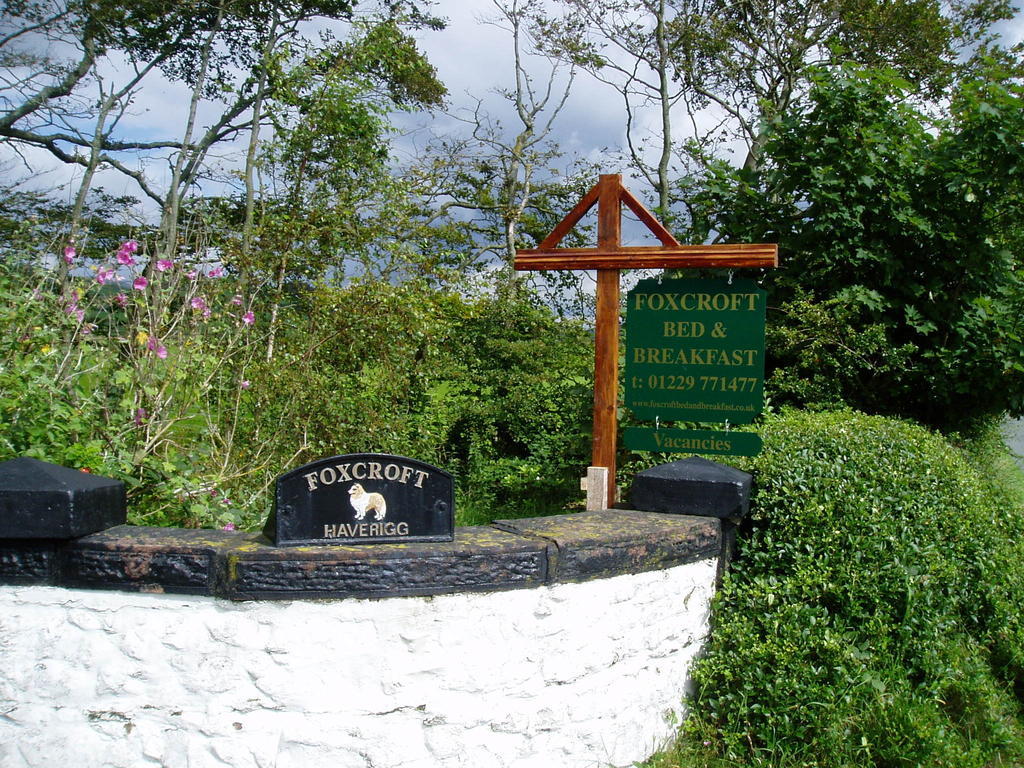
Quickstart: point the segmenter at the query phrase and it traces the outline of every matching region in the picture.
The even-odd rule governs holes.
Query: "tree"
[[[181,148],[178,141],[134,141],[114,136],[107,126],[107,118],[117,105],[123,105],[143,79],[156,68],[184,72],[196,38],[216,23],[217,15],[212,16],[208,6],[193,8],[179,7],[171,12],[162,4],[154,2],[133,3],[129,9],[115,3],[68,0],[53,3],[31,0],[7,4],[0,40],[0,71],[4,80],[0,95],[0,134],[14,146],[39,147],[64,162],[87,166],[99,150],[102,161],[128,174],[138,176],[114,156],[120,152],[137,152]],[[98,102],[82,94],[81,89],[97,78],[96,65],[108,57],[128,65],[126,85],[102,89]],[[74,51],[68,60],[49,55],[49,49]],[[98,128],[90,134],[88,118],[99,115]],[[79,155],[79,150],[90,150],[90,156]]]
[[[64,163],[81,166],[83,171],[70,215],[67,238],[73,246],[80,237],[82,217],[95,174],[102,164],[116,168],[139,181],[142,189],[152,196],[139,173],[120,162],[119,153],[151,152],[181,147],[176,141],[135,141],[114,136],[114,132],[142,81],[186,47],[185,42],[203,24],[204,14],[200,12],[183,17],[152,2],[140,2],[127,9],[108,3],[26,1],[7,4],[0,27],[0,134],[16,152],[29,148],[43,149]],[[128,74],[122,83],[101,74],[96,64],[111,57],[122,56]],[[73,51],[76,55],[65,60],[49,55],[51,49]],[[59,285],[67,281],[67,265],[61,261]],[[85,89],[94,84],[97,96],[86,96]]]
[[[243,250],[251,246],[253,196],[255,192],[252,181],[264,105],[275,67],[288,62],[288,48],[297,43],[302,50],[309,45],[299,38],[299,25],[317,18],[350,20],[354,10],[353,0],[319,0],[311,3],[280,0],[263,5],[252,6],[245,2],[221,0],[208,32],[183,61],[185,65],[182,75],[191,86],[192,92],[181,149],[173,157],[171,180],[162,209],[161,228],[166,256],[172,258],[177,247],[178,216],[182,199],[206,170],[205,160],[212,147],[229,137],[248,130],[250,139],[245,161],[246,219],[243,225]],[[200,102],[211,97],[223,105],[221,113],[201,134],[196,135],[196,117]],[[239,84],[232,82],[230,69],[241,64],[244,75]],[[224,99],[224,93],[233,95]]]
[[[625,112],[625,136],[628,156],[635,170],[653,189],[657,200],[656,213],[664,219],[669,216],[672,181],[670,166],[676,142],[673,127],[672,110],[687,94],[674,80],[676,57],[680,41],[675,20],[676,13],[671,0],[605,0],[596,3],[589,0],[560,0],[567,13],[563,17],[545,19],[541,25],[546,49],[584,68],[600,81],[614,88],[622,98]],[[652,165],[647,159],[648,137],[642,135],[641,113],[652,106],[657,113],[658,131],[655,139],[657,162]]]
[[[871,411],[907,416],[941,428],[963,426],[978,417],[1024,413],[1024,351],[1021,347],[1024,287],[1019,269],[1022,240],[1024,145],[1024,90],[996,66],[984,77],[963,82],[952,95],[948,113],[935,121],[907,102],[911,85],[890,71],[843,69],[817,72],[807,106],[772,122],[764,146],[764,161],[755,169],[732,170],[720,164],[706,179],[707,192],[698,200],[702,232],[717,231],[723,238],[778,242],[783,266],[766,277],[776,309],[768,325],[774,326],[774,381],[779,399],[843,401]]]
[[[748,145],[743,167],[756,168],[765,138],[764,126],[775,117],[785,115],[802,101],[808,92],[807,66],[832,66],[845,62],[874,67],[891,67],[924,95],[935,96],[955,80],[961,57],[990,42],[990,26],[997,21],[1012,17],[1013,9],[1004,0],[977,0],[947,5],[934,0],[812,0],[803,3],[786,0],[749,0],[741,3],[699,0],[680,9],[675,21],[679,38],[675,74],[691,95],[693,106],[714,105],[732,118],[735,132]]]
[[[668,217],[670,204],[679,193],[671,166],[673,155],[687,173],[716,159],[735,141],[747,147],[742,165],[756,170],[765,140],[764,125],[800,106],[808,94],[807,67],[852,63],[891,66],[924,94],[940,94],[966,66],[961,61],[975,52],[991,52],[989,29],[994,22],[1013,16],[1005,0],[976,0],[948,5],[935,0],[747,0],[739,3],[721,0],[559,0],[567,14],[547,24],[549,46],[580,63],[598,79],[614,88],[625,101],[628,153],[635,171],[653,187],[659,215]],[[655,160],[648,157],[640,112],[651,109],[657,114],[653,136]],[[686,108],[689,136],[679,130],[676,107]]]
[[[389,155],[387,113],[393,109],[439,105],[445,91],[434,70],[395,18],[370,18],[360,20],[351,39],[328,46],[306,48],[295,62],[278,62],[267,106],[275,137],[262,154],[262,168],[271,186],[261,198],[262,211],[256,233],[266,261],[243,249],[242,271],[263,271],[272,287],[273,300],[267,359],[273,358],[279,307],[288,280],[344,277],[346,252],[365,250],[377,232],[362,219],[365,203],[393,190],[387,167]],[[246,218],[251,204],[247,196]]]
[[[13,146],[43,148],[63,162],[86,168],[77,198],[84,201],[98,167],[111,167],[133,178],[144,195],[160,206],[161,255],[172,258],[178,246],[178,225],[183,201],[213,171],[207,160],[214,147],[243,132],[250,132],[244,177],[246,189],[245,249],[251,246],[255,191],[254,176],[265,103],[287,71],[276,69],[310,56],[317,46],[301,36],[302,25],[315,19],[351,21],[356,8],[352,0],[276,1],[254,4],[245,0],[227,0],[196,6],[187,3],[168,10],[164,4],[146,1],[125,6],[105,2],[22,0],[14,4],[0,36],[0,71],[7,77],[7,87],[1,90],[0,134]],[[143,79],[155,71],[187,85],[191,91],[180,137],[141,142],[120,137],[113,131]],[[389,41],[383,24],[376,25],[377,46],[389,44],[397,52],[401,27],[440,25],[415,5],[403,2],[382,2],[380,6],[394,28]],[[399,101],[426,84],[413,82],[424,73],[415,67],[399,75],[377,56],[377,74],[365,69],[366,80],[375,78]],[[157,183],[149,171],[155,153],[161,155],[170,169],[168,183]],[[78,54],[65,62],[36,52],[47,41]],[[105,61],[128,74],[122,83],[107,82],[99,65]],[[94,82],[100,86],[100,99],[86,98],[84,90]],[[325,51],[335,44],[328,34],[318,43]],[[204,126],[200,118],[200,106],[213,115]],[[377,4],[367,5],[367,12],[376,15]]]
[[[517,249],[535,243],[547,234],[539,232],[538,220],[547,221],[555,214],[550,204],[553,197],[563,198],[568,187],[576,188],[556,168],[563,154],[552,140],[552,130],[571,93],[577,69],[571,62],[567,66],[539,51],[536,44],[537,25],[543,4],[538,0],[495,0],[492,4],[498,15],[485,21],[509,33],[512,64],[510,75],[511,85],[493,89],[512,118],[506,122],[487,111],[481,98],[475,98],[473,107],[454,114],[454,119],[466,127],[466,134],[445,136],[432,142],[408,173],[430,182],[422,185],[425,194],[423,203],[433,221],[442,226],[450,222],[463,231],[465,243],[472,256],[467,259],[467,266],[490,262],[499,264],[501,283],[511,284],[518,280],[512,265]]]

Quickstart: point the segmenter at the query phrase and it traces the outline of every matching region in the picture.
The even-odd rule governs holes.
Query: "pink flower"
[[[233,523],[228,523],[223,526],[223,530],[226,531],[235,531],[237,526]]]
[[[123,307],[127,304],[128,298],[123,292],[117,294],[114,298],[115,303]]]
[[[159,259],[156,263],[156,267],[158,271],[163,272],[167,271],[173,268],[173,262],[168,259]]]
[[[166,347],[160,343],[158,339],[151,337],[147,343],[147,348],[155,353],[158,358],[165,359],[168,353]]]
[[[141,426],[148,416],[147,412],[145,408],[140,407],[136,411],[134,417],[134,421],[136,426]]]
[[[251,382],[248,380],[242,380],[240,384],[241,389],[246,390],[251,387]]]
[[[128,266],[134,265],[135,261],[133,254],[138,250],[138,243],[133,240],[128,240],[121,245],[116,256],[118,263]]]
[[[190,302],[191,307],[196,310],[207,310],[207,305],[204,298],[200,296],[194,296]]]
[[[105,283],[114,279],[115,275],[115,271],[102,266],[98,271],[96,277],[96,281],[101,285],[105,284]]]
[[[137,276],[133,282],[133,289],[141,291],[145,290],[148,285],[148,280],[143,276]]]
[[[67,245],[63,250],[63,256],[64,260],[68,265],[72,264],[76,256],[76,248],[72,245]]]
[[[198,274],[199,273],[195,270],[189,270],[191,271],[187,272],[187,276],[190,280],[194,280],[197,278]]]
[[[221,277],[224,273],[223,267],[217,267],[210,270],[207,277],[216,278]]]
[[[243,302],[243,297],[239,294],[235,294],[230,301],[230,303],[237,306],[241,306]]]
[[[255,320],[253,311],[248,311],[242,315],[242,322],[246,325],[251,326]]]

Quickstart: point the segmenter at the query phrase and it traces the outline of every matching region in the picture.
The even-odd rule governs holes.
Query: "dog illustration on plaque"
[[[376,521],[384,520],[387,511],[386,502],[383,496],[378,493],[367,493],[360,483],[354,483],[348,490],[351,505],[356,513],[355,520],[363,520],[367,511],[374,511]]]

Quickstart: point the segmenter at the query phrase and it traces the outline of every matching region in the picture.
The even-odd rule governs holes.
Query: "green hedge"
[[[695,691],[679,755],[666,758],[690,765],[854,766],[958,766],[1018,765],[1024,756],[1024,733],[1020,708],[1024,686],[1024,554],[1019,539],[1024,510],[1001,493],[967,456],[941,437],[909,423],[848,412],[817,413],[793,412],[770,418],[761,430],[766,449],[751,465],[758,485],[748,529],[741,536],[741,551],[715,602],[711,642],[695,669]]]

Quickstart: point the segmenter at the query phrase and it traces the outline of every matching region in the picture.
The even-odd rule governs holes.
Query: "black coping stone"
[[[0,539],[0,584],[49,584],[55,582],[58,576],[58,542],[42,540],[12,540]]]
[[[547,546],[542,542],[522,538],[488,527],[456,528],[455,542],[386,544],[370,547],[358,545],[325,547],[321,546],[277,548],[258,538],[251,538],[228,553],[224,578],[224,596],[234,599],[256,599],[409,596],[474,591],[489,591],[540,586],[545,582],[547,574]]]
[[[135,591],[214,595],[219,552],[235,544],[239,535],[223,531],[128,526],[124,525],[77,540],[68,545],[63,554],[63,584],[69,587],[122,589]]]
[[[276,547],[260,534],[233,531],[174,529],[122,525],[72,541],[0,539],[0,584],[54,584],[67,587],[205,595],[238,600],[268,599],[369,598],[510,590],[662,569],[719,556],[722,549],[722,520],[626,510],[607,511],[499,521],[492,526],[456,528],[454,542],[422,542],[398,544]]]
[[[495,521],[495,525],[510,532],[551,542],[556,546],[549,568],[549,582],[572,582],[673,567],[719,556],[722,547],[721,525],[718,519],[678,516],[669,516],[635,510],[606,510],[583,513],[524,519]]]
[[[27,457],[20,457],[0,462],[0,539],[73,539],[124,523],[126,519],[125,487],[120,481],[75,470]]]
[[[749,473],[706,459],[694,456],[689,458],[653,467],[636,474],[629,494],[630,506],[635,509],[653,512],[721,518],[740,518],[748,513],[753,478]]]

